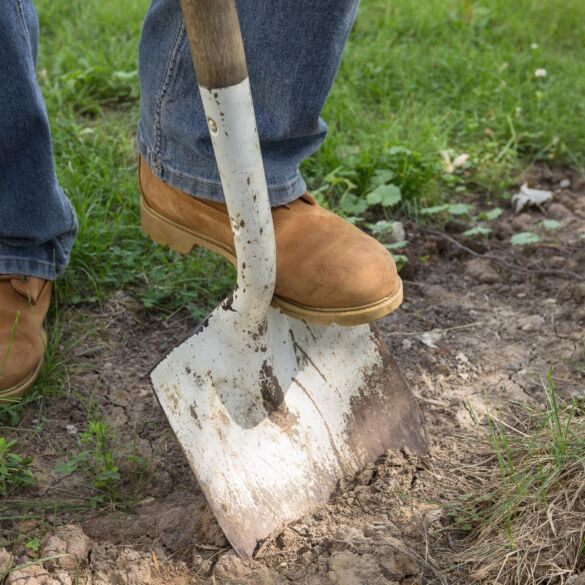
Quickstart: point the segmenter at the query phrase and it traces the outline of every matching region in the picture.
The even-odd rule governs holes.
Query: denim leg
[[[77,229],[77,223],[73,209],[57,182],[54,171],[48,119],[42,96],[35,77],[35,67],[38,38],[38,22],[32,0],[1,0],[0,5],[0,261],[0,274],[22,274],[54,280],[66,267]]]
[[[271,204],[280,205],[295,199],[305,191],[306,185],[299,171],[299,164],[316,151],[325,138],[327,128],[320,115],[337,71],[344,47],[357,11],[359,0],[237,0],[244,41]],[[179,0],[153,0],[145,22],[141,41],[139,66],[142,94],[139,145],[141,153],[157,176],[179,189],[204,198],[223,201],[222,190],[193,69],[186,35],[182,22]]]

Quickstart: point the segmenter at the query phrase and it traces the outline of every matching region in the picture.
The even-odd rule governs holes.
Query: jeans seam
[[[24,30],[29,46],[32,48],[32,41],[26,20],[24,12],[23,0],[16,0],[17,5],[19,14],[21,18]]]
[[[184,42],[186,34],[181,18],[176,38],[171,51],[159,92],[155,107],[153,119],[154,130],[153,161],[154,165],[160,167],[159,161],[162,154],[162,125],[161,121],[163,108],[168,89],[172,81],[175,72],[179,54]]]

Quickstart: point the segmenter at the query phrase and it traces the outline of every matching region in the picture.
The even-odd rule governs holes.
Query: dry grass
[[[545,386],[546,406],[538,409],[525,405],[512,405],[505,423],[494,417],[489,417],[489,433],[474,440],[474,463],[454,464],[446,489],[452,493],[446,509],[448,520],[447,537],[458,551],[454,560],[450,550],[449,566],[457,575],[453,582],[507,585],[561,585],[585,568],[585,412],[577,402],[560,405],[550,377]]]

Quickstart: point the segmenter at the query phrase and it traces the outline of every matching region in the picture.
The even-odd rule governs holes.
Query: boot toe
[[[313,316],[310,312],[323,314],[314,316],[323,322],[328,320],[326,316],[336,313],[339,318],[332,320],[352,324],[373,320],[390,312],[398,306],[402,298],[401,282],[391,255],[382,244],[341,218],[321,208],[313,208],[312,213],[306,213],[298,217],[298,221],[277,229],[277,296],[307,310],[307,318]],[[342,313],[348,313],[347,319]]]
[[[42,361],[42,351],[36,351],[27,345],[16,343],[9,349],[0,345],[0,393],[5,392],[9,392],[28,382],[31,378],[37,372]]]

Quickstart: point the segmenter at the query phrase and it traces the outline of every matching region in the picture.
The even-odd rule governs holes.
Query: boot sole
[[[396,288],[391,294],[377,302],[357,307],[332,309],[307,307],[283,298],[275,294],[273,298],[272,305],[279,308],[286,314],[298,319],[304,319],[311,322],[325,325],[336,324],[343,326],[352,326],[372,322],[389,314],[399,307],[403,299],[403,289],[402,282],[398,276],[398,284]],[[224,257],[235,266],[237,266],[236,256],[229,247],[224,244],[170,220],[149,206],[144,197],[141,197],[141,222],[143,230],[147,236],[160,245],[167,246],[174,251],[183,254],[189,254],[196,246],[201,246],[214,252]]]
[[[13,387],[0,391],[0,405],[8,405],[17,403],[24,394],[30,390],[35,383],[39,375],[43,365],[44,360],[42,358],[36,367],[26,379]]]

